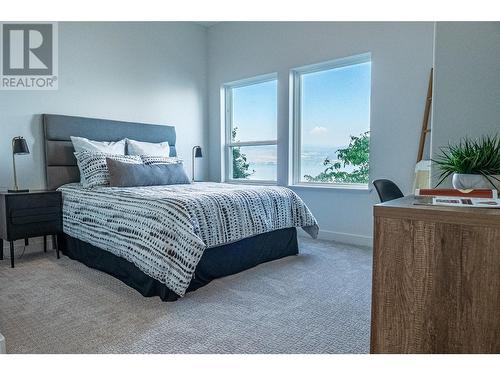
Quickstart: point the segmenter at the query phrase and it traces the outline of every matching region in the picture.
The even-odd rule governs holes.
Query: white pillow
[[[125,155],[125,145],[126,141],[125,139],[115,142],[103,142],[91,140],[82,137],[78,137],[70,136],[71,140],[74,146],[75,152],[93,152],[110,154],[117,155]]]
[[[138,155],[159,156],[168,157],[170,152],[169,142],[153,143],[136,141],[134,140],[126,139],[127,143],[127,155]]]

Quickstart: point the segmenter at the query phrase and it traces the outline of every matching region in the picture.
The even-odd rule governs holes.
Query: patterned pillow
[[[74,153],[75,157],[76,157],[81,176],[83,177],[82,182],[83,187],[88,188],[99,186],[109,186],[110,178],[109,172],[106,161],[106,158],[133,164],[142,164],[141,156],[129,155],[111,155],[103,153],[94,153],[83,151]]]
[[[182,164],[183,162],[182,158],[174,157],[159,156],[147,155],[141,155],[142,162],[147,165],[166,164]]]

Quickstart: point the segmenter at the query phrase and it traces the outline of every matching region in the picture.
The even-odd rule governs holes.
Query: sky
[[[234,88],[232,92],[233,114],[233,128],[238,127],[237,139],[241,141],[248,141],[277,140],[277,81],[273,80],[249,86]]]
[[[302,90],[302,117],[301,121],[302,127],[302,146],[314,146],[341,147],[348,144],[350,135],[358,135],[369,130],[370,109],[371,64],[369,62],[336,69],[303,75],[301,84]]]
[[[363,132],[369,130],[370,106],[371,62],[351,66],[313,73],[303,74],[301,83],[302,89],[302,145],[309,146],[340,147],[348,144],[350,135],[358,135]],[[242,141],[269,140],[275,140],[277,127],[277,81],[270,81],[262,83],[233,89],[233,126],[238,126],[238,139]]]

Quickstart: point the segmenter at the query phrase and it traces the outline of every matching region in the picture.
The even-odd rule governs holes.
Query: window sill
[[[292,184],[287,187],[293,189],[297,188],[300,189],[309,189],[313,190],[318,189],[335,190],[357,191],[363,193],[369,193],[373,190],[369,185],[361,184],[327,184],[301,183]]]
[[[276,186],[278,182],[274,181],[268,181],[248,180],[227,180],[223,182],[228,184],[243,185],[265,185]]]

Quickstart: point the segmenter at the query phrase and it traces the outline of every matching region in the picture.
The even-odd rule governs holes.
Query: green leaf
[[[446,147],[440,149],[440,153],[436,158],[432,160],[438,167],[441,172],[439,177],[440,181],[436,186],[438,186],[449,176],[454,173],[467,174],[479,174],[485,176],[492,185],[490,178],[494,175],[500,174],[500,139],[498,135],[486,135],[479,139],[471,139],[466,137],[460,140],[458,144],[452,145],[450,144]]]
[[[369,151],[370,139],[369,130],[357,136],[350,136],[350,144],[345,148],[337,150],[336,154],[338,160],[331,161],[327,156],[323,163],[325,170],[316,176],[306,175],[303,177],[310,182],[322,182],[345,183],[368,183],[369,175]],[[352,172],[341,171],[341,168],[349,165],[355,167]]]

